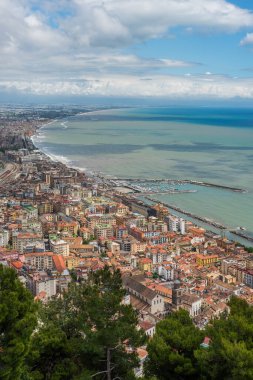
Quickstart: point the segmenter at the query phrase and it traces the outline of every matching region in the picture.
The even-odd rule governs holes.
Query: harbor
[[[200,186],[219,188],[225,190],[227,190],[235,192],[246,193],[248,189],[246,189],[218,184],[208,182],[192,180],[190,179],[186,179],[178,180],[166,178],[115,178],[111,180],[116,184],[120,184],[119,183],[125,182],[129,184],[138,182],[139,183],[147,183],[147,182],[159,184],[160,183],[165,183],[174,185],[190,184]]]

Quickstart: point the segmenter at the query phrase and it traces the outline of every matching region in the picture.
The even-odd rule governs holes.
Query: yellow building
[[[146,272],[151,272],[152,270],[152,260],[148,258],[141,258],[139,261],[139,267],[141,271]]]
[[[49,202],[45,202],[38,205],[38,211],[39,215],[53,213],[53,204]]]
[[[205,255],[200,254],[196,255],[196,263],[201,266],[206,266],[214,263],[218,261],[218,256],[216,255]]]
[[[77,235],[78,230],[79,226],[77,222],[74,221],[70,222],[65,222],[61,221],[57,223],[57,227],[59,231],[67,232],[72,235]]]
[[[75,268],[79,266],[80,258],[74,255],[69,255],[71,256],[64,257],[64,259],[66,266],[69,270]]]

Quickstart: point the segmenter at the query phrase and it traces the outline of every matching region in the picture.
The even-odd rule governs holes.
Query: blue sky
[[[10,94],[16,94],[20,96],[93,97],[165,98],[172,99],[214,99],[227,100],[236,98],[249,101],[253,98],[253,0],[161,0],[157,2],[150,0],[1,0],[0,5],[0,91],[2,100]]]

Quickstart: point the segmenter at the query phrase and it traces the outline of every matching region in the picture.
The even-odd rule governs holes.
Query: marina
[[[117,183],[126,182],[131,184],[133,182],[145,183],[147,182],[159,184],[160,183],[177,184],[181,185],[182,184],[191,184],[201,186],[211,187],[218,188],[231,191],[244,193],[248,191],[247,190],[242,188],[232,187],[220,184],[209,183],[209,182],[198,181],[187,179],[178,180],[166,178],[155,179],[155,178],[125,178],[118,178],[113,181],[117,184]]]

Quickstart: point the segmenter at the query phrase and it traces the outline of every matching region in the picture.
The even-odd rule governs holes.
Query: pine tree
[[[194,356],[194,350],[198,348],[203,339],[203,333],[195,327],[187,311],[180,309],[180,310],[170,315],[165,319],[157,324],[156,329],[156,333],[153,339],[148,343],[148,359],[146,363],[145,373],[149,376],[157,376],[157,378],[162,380],[169,379],[197,379],[197,362]]]
[[[187,312],[183,310],[173,313],[164,320],[158,323],[155,336],[148,344],[148,352],[149,356],[146,365],[146,376],[156,376],[158,380],[172,379],[179,380],[184,379],[217,380],[221,379],[226,380],[239,380],[237,379],[249,380],[253,380],[253,307],[248,305],[247,302],[236,297],[232,297],[229,303],[230,309],[230,314],[224,314],[218,319],[212,320],[205,330],[201,331],[195,327]],[[209,346],[204,348],[200,344],[204,336],[208,336],[210,340]]]
[[[106,379],[110,380],[117,378],[126,380],[134,379],[133,369],[138,363],[135,349],[144,342],[144,334],[136,329],[137,321],[137,316],[132,307],[121,303],[125,292],[122,286],[120,271],[111,271],[106,268],[91,275],[88,281],[80,284],[72,283],[67,291],[63,296],[49,302],[41,311],[41,326],[33,338],[33,344],[29,363],[33,379],[67,379]]]
[[[218,319],[213,320],[206,330],[206,334],[210,337],[211,341],[210,347],[206,350],[200,349],[195,352],[195,356],[197,359],[204,379],[215,379],[234,380],[241,379],[248,380],[253,379],[253,307],[248,305],[247,302],[236,297],[232,297],[229,303],[231,313],[227,316],[225,315]]]
[[[0,378],[6,380],[16,380],[20,379],[24,371],[25,364],[24,360],[27,354],[31,335],[35,328],[37,320],[36,313],[36,309],[37,309],[30,292],[26,290],[17,277],[15,271],[7,267],[0,265]]]

